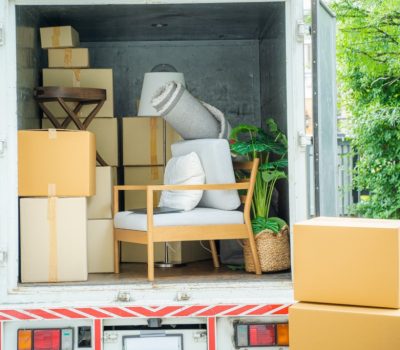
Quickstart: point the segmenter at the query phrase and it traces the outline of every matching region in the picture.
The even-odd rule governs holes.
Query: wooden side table
[[[49,119],[56,129],[66,129],[71,121],[75,124],[78,130],[86,130],[103,105],[106,99],[106,89],[88,88],[53,87],[37,87],[34,91],[34,96],[41,109]],[[66,113],[67,115],[61,124],[49,109],[44,104],[48,102],[58,102]],[[94,105],[94,107],[87,117],[86,117],[82,123],[77,114],[84,105]],[[103,166],[107,166],[107,164],[97,151],[96,154],[96,159],[99,164]],[[72,109],[66,102],[73,102],[77,105]]]

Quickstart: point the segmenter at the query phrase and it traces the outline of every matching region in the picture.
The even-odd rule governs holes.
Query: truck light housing
[[[54,329],[18,329],[18,350],[73,350],[73,328],[56,328]]]
[[[32,348],[32,331],[30,330],[25,330],[22,329],[18,330],[18,350],[31,350]]]
[[[250,323],[246,324],[240,323],[234,324],[235,332],[235,342],[236,348],[247,347],[245,348],[256,347],[283,346],[289,346],[289,338],[288,323]]]

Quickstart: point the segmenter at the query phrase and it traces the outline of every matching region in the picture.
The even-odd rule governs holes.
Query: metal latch
[[[116,301],[123,302],[128,302],[133,301],[131,294],[129,291],[119,291],[116,297]]]
[[[307,135],[303,132],[299,132],[298,135],[298,144],[301,148],[305,148],[308,146],[312,145],[313,141],[313,140],[312,136],[308,135]]]
[[[299,42],[303,42],[305,36],[310,34],[310,26],[307,24],[302,20],[298,20],[296,24],[296,35],[297,39]]]
[[[7,265],[7,252],[4,250],[0,250],[0,267],[3,267]]]
[[[1,22],[0,25],[0,46],[3,46],[5,43],[5,35],[4,26]]]
[[[5,152],[6,152],[6,148],[7,144],[5,140],[0,140],[0,156],[4,156]]]

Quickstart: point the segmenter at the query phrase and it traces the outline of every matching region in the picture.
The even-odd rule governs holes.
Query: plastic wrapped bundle
[[[198,100],[189,93],[182,84],[178,83],[172,81],[161,87],[156,93],[152,100],[152,105],[163,118],[180,134],[182,138],[188,140],[193,139],[216,138],[228,138],[231,127],[224,117],[223,113],[216,108]]]

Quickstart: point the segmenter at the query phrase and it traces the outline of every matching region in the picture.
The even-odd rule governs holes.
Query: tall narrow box
[[[123,118],[123,164],[126,166],[147,166],[164,165],[164,120],[160,117],[132,117],[128,118]]]
[[[107,219],[105,220],[88,220],[87,224],[88,226],[88,273],[109,273],[114,272],[114,254],[113,231],[113,219]]]
[[[22,130],[18,132],[18,176],[19,196],[29,197],[34,196],[55,196],[66,197],[91,196],[96,193],[95,173],[96,169],[96,147],[94,134],[87,131],[76,131],[48,129],[50,130]]]
[[[289,312],[289,336],[290,350],[378,350],[382,349],[393,350],[400,349],[400,310],[357,307],[317,304],[298,303],[290,307]]]
[[[66,48],[64,49],[48,49],[48,62],[49,68],[89,68],[89,52],[88,48]]]
[[[79,34],[73,27],[69,26],[58,26],[54,27],[44,27],[40,28],[41,46],[43,49],[52,48],[64,48],[75,47],[79,46]]]
[[[305,221],[294,225],[294,300],[309,302],[354,305],[389,308],[400,308],[400,220],[384,220],[349,218],[328,218],[322,217]]]
[[[83,281],[87,280],[87,229],[86,198],[52,198],[20,198],[20,230],[21,252],[21,282],[54,282]]]
[[[117,182],[117,175],[115,167],[96,167],[96,195],[88,198],[88,219],[112,219],[113,194],[113,187]]]

